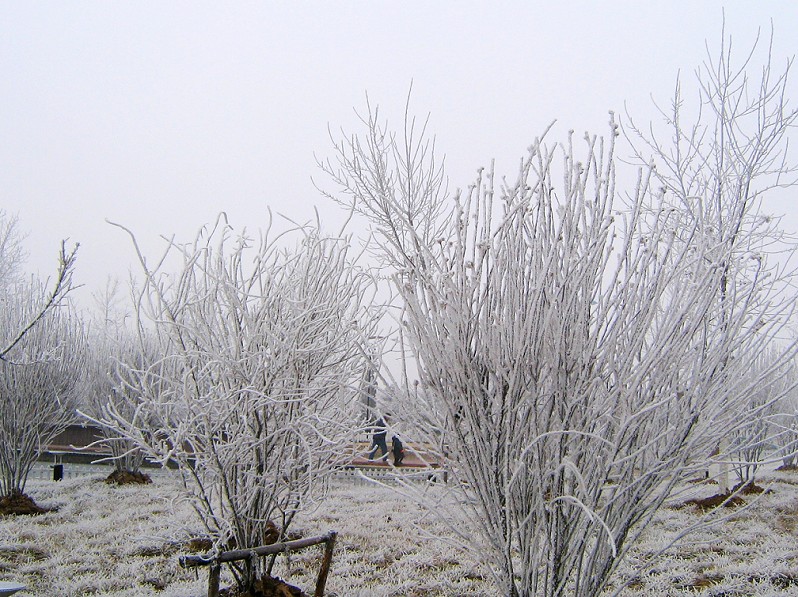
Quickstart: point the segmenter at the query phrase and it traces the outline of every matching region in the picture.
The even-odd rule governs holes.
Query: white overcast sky
[[[158,236],[176,234],[179,240],[191,241],[199,227],[226,211],[233,226],[254,231],[266,222],[267,207],[301,221],[312,218],[314,204],[331,223],[341,214],[313,187],[311,176],[319,177],[314,155],[331,156],[328,126],[354,128],[353,108],[363,108],[366,92],[398,126],[411,80],[413,84],[412,109],[429,117],[439,151],[445,154],[451,188],[468,185],[477,169],[496,157],[498,173],[515,174],[517,162],[537,134],[554,118],[565,129],[605,133],[608,110],[623,111],[625,104],[641,121],[653,118],[651,95],[667,103],[679,68],[687,80],[706,55],[705,41],[718,45],[724,6],[727,30],[741,49],[753,41],[758,28],[769,34],[771,18],[775,27],[774,58],[779,65],[798,53],[798,1],[715,1],[401,2],[30,2],[0,2],[0,209],[19,216],[22,229],[28,231],[29,271],[52,272],[60,238],[81,242],[76,280],[87,285],[83,295],[101,287],[109,274],[125,279],[134,260],[128,237],[105,222],[107,218],[132,228],[152,257],[159,253]]]

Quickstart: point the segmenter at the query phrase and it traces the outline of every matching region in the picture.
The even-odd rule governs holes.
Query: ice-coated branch
[[[65,298],[73,289],[72,276],[76,260],[78,244],[69,252],[66,247],[66,241],[63,241],[60,248],[56,278],[50,290],[41,301],[35,296],[26,296],[27,300],[34,301],[38,308],[28,313],[28,320],[21,323],[15,335],[9,338],[4,337],[0,349],[0,361],[8,360],[8,355],[39,322],[47,316],[48,312],[60,305]]]
[[[496,187],[494,169],[480,170],[475,184],[449,198],[423,182],[439,179],[437,165],[423,137],[391,135],[370,106],[364,133],[335,142],[336,163],[321,164],[339,190],[339,201],[368,218],[403,304],[402,331],[418,361],[420,385],[406,389],[399,416],[416,437],[450,463],[451,489],[470,525],[452,525],[463,541],[489,560],[501,595],[597,595],[605,588],[619,562],[676,485],[706,468],[719,439],[735,433],[749,445],[761,445],[761,427],[747,420],[752,387],[772,388],[754,410],[763,414],[782,392],[771,381],[795,352],[794,343],[779,344],[793,308],[784,292],[787,269],[767,261],[779,232],[757,212],[759,197],[793,170],[785,162],[786,136],[796,113],[784,111],[783,78],[766,75],[748,107],[747,77],[729,68],[724,49],[720,67],[700,79],[704,90],[701,117],[710,119],[690,125],[683,113],[679,85],[671,117],[674,145],[644,135],[637,184],[622,202],[616,190],[616,140],[621,131],[613,115],[608,136],[550,145],[545,135],[533,143],[515,182]],[[420,490],[419,501],[435,509],[441,503]],[[774,356],[765,367],[757,357],[768,351]]]
[[[296,514],[323,496],[331,471],[350,458],[359,425],[359,383],[366,365],[363,347],[374,333],[375,317],[369,310],[371,278],[352,264],[346,239],[324,237],[316,229],[304,228],[278,239],[266,237],[256,244],[244,235],[236,235],[223,218],[213,227],[201,230],[194,242],[181,246],[172,241],[159,266],[177,262],[176,273],[148,268],[136,302],[139,336],[147,341],[140,361],[128,362],[120,391],[135,397],[136,409],[126,410],[111,400],[100,418],[103,425],[135,443],[150,459],[177,465],[195,507],[219,549],[246,548],[284,539]],[[248,582],[244,569],[236,571],[242,584]]]
[[[23,329],[25,322],[36,321],[14,344],[0,364],[0,495],[5,496],[24,492],[27,479],[32,466],[54,437],[76,418],[75,410],[83,390],[83,381],[86,364],[86,348],[82,324],[73,311],[65,306],[56,309],[51,307],[42,312],[36,300],[41,294],[41,287],[31,283],[15,285],[15,292],[5,294],[0,312],[0,327],[3,331]]]

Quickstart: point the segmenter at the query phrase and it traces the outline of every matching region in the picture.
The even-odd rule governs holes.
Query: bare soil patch
[[[240,592],[234,588],[227,588],[220,591],[220,597],[310,597],[298,587],[289,584],[277,577],[264,576],[256,582],[253,591]]]
[[[152,483],[150,476],[139,471],[115,470],[105,479],[105,483],[110,484],[124,485],[133,484],[148,484]]]
[[[182,548],[191,553],[205,553],[210,551],[213,547],[213,540],[208,537],[194,537],[183,543]]]
[[[703,477],[698,477],[686,481],[690,484],[709,484],[716,485],[719,483],[715,479]]]
[[[748,495],[758,495],[764,493],[772,493],[772,490],[766,489],[752,482],[738,483],[728,492],[719,493],[705,498],[698,498],[687,500],[679,507],[684,507],[693,506],[704,512],[723,506],[723,507],[732,508],[745,505],[747,501],[741,496]]]
[[[694,506],[703,511],[707,511],[721,506],[730,508],[744,505],[746,503],[744,499],[738,495],[734,495],[731,492],[727,493],[720,493],[704,498],[691,499],[684,502],[683,506]]]
[[[741,483],[734,486],[731,493],[737,493],[740,495],[758,495],[764,493],[772,493],[772,490],[767,490],[760,486],[750,482],[746,484]]]
[[[50,508],[45,508],[38,506],[32,498],[23,493],[15,493],[10,495],[0,498],[0,515],[33,515],[46,513],[55,510]]]

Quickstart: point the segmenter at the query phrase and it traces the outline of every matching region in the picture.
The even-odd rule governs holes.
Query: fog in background
[[[798,2],[699,2],[680,0],[665,3],[580,1],[564,3],[380,2],[225,3],[195,2],[3,2],[0,11],[0,209],[19,216],[21,229],[27,231],[28,271],[49,275],[55,270],[58,244],[64,237],[81,244],[76,274],[79,301],[103,287],[109,275],[125,279],[135,263],[129,238],[105,219],[126,225],[137,234],[146,253],[154,258],[161,251],[161,234],[190,242],[199,228],[225,210],[233,227],[256,231],[267,223],[267,209],[300,222],[315,219],[315,206],[329,231],[335,230],[345,218],[339,208],[321,196],[311,179],[327,184],[315,161],[332,155],[328,129],[353,131],[358,124],[353,108],[364,110],[366,95],[399,128],[412,82],[411,111],[429,118],[439,154],[445,154],[451,189],[469,185],[479,167],[496,158],[496,170],[513,178],[523,152],[553,119],[558,121],[552,140],[563,140],[567,129],[606,134],[609,110],[632,112],[641,123],[656,117],[651,97],[667,106],[679,69],[688,90],[696,67],[706,58],[706,43],[717,49],[725,10],[726,29],[740,54],[749,48],[760,28],[766,43],[772,21],[776,34],[773,54],[777,71],[798,51]],[[794,200],[786,196],[773,210],[794,211]],[[793,215],[785,223],[795,229]]]

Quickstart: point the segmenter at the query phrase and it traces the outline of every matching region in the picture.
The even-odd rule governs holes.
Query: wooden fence
[[[205,566],[210,566],[208,588],[208,597],[218,597],[221,568],[221,564],[237,561],[247,561],[251,571],[255,569],[257,558],[286,552],[295,551],[319,544],[325,544],[324,552],[320,569],[315,588],[314,597],[323,597],[326,582],[332,558],[337,532],[331,531],[321,536],[278,543],[249,549],[226,551],[214,556],[182,556],[179,560],[181,566],[187,568]]]

